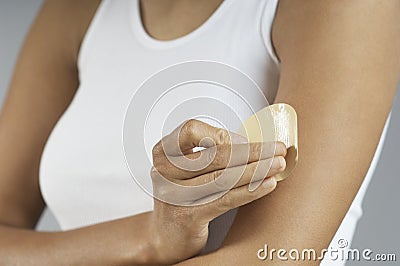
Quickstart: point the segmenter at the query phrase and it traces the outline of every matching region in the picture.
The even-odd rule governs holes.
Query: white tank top
[[[122,141],[124,116],[132,96],[145,80],[161,70],[173,65],[189,61],[199,60],[219,62],[229,65],[245,73],[258,84],[268,101],[272,104],[278,87],[279,63],[273,52],[270,35],[278,0],[225,0],[205,23],[184,37],[169,41],[161,41],[151,38],[144,29],[141,20],[138,0],[103,0],[93,20],[83,41],[78,61],[80,86],[72,102],[52,132],[43,154],[40,171],[40,184],[43,196],[48,206],[54,214],[63,230],[71,229],[133,215],[153,209],[153,199],[141,189],[131,176],[125,161]],[[377,152],[369,172],[359,193],[335,237],[351,240],[357,221],[361,215],[361,202],[376,162],[379,152]],[[236,209],[212,221],[206,252],[219,247],[233,221]],[[232,106],[238,105],[234,98],[217,95],[218,100]],[[158,141],[155,136],[146,142],[150,146]],[[152,123],[158,123],[158,115],[151,115]],[[238,114],[243,121],[249,114]],[[257,93],[249,92],[250,97],[257,98]],[[256,104],[255,108],[262,108]]]

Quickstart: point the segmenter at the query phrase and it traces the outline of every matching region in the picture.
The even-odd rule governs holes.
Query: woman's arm
[[[39,162],[44,145],[54,125],[69,104],[78,86],[76,60],[80,44],[92,16],[99,1],[68,1],[52,0],[45,3],[28,36],[21,52],[7,99],[0,117],[0,265],[122,265],[126,262],[139,264],[150,259],[148,242],[150,234],[147,230],[149,213],[68,232],[46,233],[36,232],[27,229],[33,229],[44,207],[44,203],[39,190],[38,176]]]
[[[216,201],[196,206],[178,206],[155,199],[154,211],[65,232],[43,233],[27,230],[33,228],[44,207],[44,202],[40,195],[38,177],[39,161],[46,141],[56,122],[70,103],[78,86],[77,56],[81,41],[98,4],[98,0],[87,1],[69,0],[49,0],[44,5],[27,39],[21,54],[5,107],[0,117],[0,265],[170,265],[198,254],[207,242],[208,223],[220,214],[248,203],[275,190],[276,182],[272,176],[284,170],[285,146],[281,143],[243,143],[243,137],[233,136],[226,131],[195,120],[187,121],[156,145],[153,151],[154,167],[151,172],[154,193],[159,196],[169,195],[176,199],[176,186],[169,186],[162,177],[185,186],[197,186],[209,183],[222,174],[220,170],[225,168],[241,180],[235,186]],[[216,193],[223,192],[230,188],[223,181],[194,195],[186,193],[187,197],[181,197],[181,201],[195,203]],[[180,161],[188,160],[186,156],[203,160],[212,159],[204,169],[193,170],[177,167],[167,159],[171,156]],[[175,153],[182,148],[185,152],[201,144],[206,137],[214,144],[208,149],[190,154]],[[261,179],[270,175],[256,191],[250,192],[246,189],[253,175]],[[230,166],[231,151],[239,155]],[[247,157],[243,151],[252,150],[251,156]],[[213,161],[213,150],[218,159]],[[182,142],[176,143],[176,138]]]
[[[301,1],[281,0],[274,26],[273,37],[277,53],[281,61],[281,73],[279,89],[276,102],[285,102],[293,105],[298,114],[299,136],[299,162],[293,174],[284,181],[278,184],[276,191],[264,198],[240,208],[234,223],[221,249],[211,254],[186,261],[184,265],[251,265],[271,263],[288,265],[288,261],[259,261],[256,252],[266,244],[271,248],[280,249],[307,249],[314,248],[318,251],[327,248],[356,194],[369,167],[395,94],[400,72],[400,2],[396,0],[379,1],[369,0],[335,1],[321,1],[317,0]],[[299,264],[317,265],[321,262],[303,262]]]

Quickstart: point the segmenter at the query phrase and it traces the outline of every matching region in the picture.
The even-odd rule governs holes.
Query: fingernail
[[[271,177],[265,180],[264,181],[262,185],[265,188],[270,188],[275,186],[276,185],[276,181],[275,177]]]
[[[279,157],[279,161],[280,169],[284,170],[286,166],[286,162],[284,158],[285,157]]]
[[[283,170],[285,168],[286,164],[285,159],[281,156],[276,156],[278,157],[274,157],[272,165],[272,168],[276,170]]]
[[[287,152],[287,150],[286,145],[282,142],[278,142],[276,146],[275,154],[281,155],[285,156]]]

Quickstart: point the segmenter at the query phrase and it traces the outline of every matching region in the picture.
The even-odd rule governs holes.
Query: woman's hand
[[[156,251],[157,261],[168,264],[178,262],[189,258],[199,253],[205,245],[208,237],[208,225],[213,219],[230,210],[258,199],[272,192],[276,186],[274,175],[284,170],[285,162],[286,148],[284,144],[279,142],[259,143],[247,143],[245,138],[222,129],[213,127],[205,123],[195,120],[189,120],[155,145],[153,149],[153,160],[154,166],[151,172],[154,196],[154,209],[151,219],[151,225],[152,239],[156,241]],[[263,182],[255,190],[249,191],[249,182]],[[203,151],[193,152],[194,147],[205,147]]]

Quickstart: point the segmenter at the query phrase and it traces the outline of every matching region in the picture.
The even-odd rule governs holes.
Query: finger
[[[212,220],[219,216],[228,211],[249,203],[254,201],[265,196],[270,193],[276,188],[277,182],[273,176],[263,181],[262,185],[253,191],[249,191],[247,186],[242,186],[231,190],[227,193],[211,202],[203,205],[198,206],[199,210],[199,216],[204,218],[207,222]]]
[[[171,156],[177,156],[191,152],[192,149],[196,147],[203,147],[207,148],[218,145],[236,143],[247,143],[247,138],[221,128],[214,127],[208,124],[194,119],[192,119],[185,122],[168,135],[158,142],[153,149],[153,153],[160,154],[161,152]]]
[[[273,176],[285,170],[286,164],[284,157],[280,156],[276,156],[276,157],[251,163],[244,165],[227,168],[209,173],[190,179],[179,181],[177,183],[183,186],[200,186],[208,184],[213,184],[219,192],[246,185],[252,182],[259,181],[267,177]]]
[[[255,143],[226,145],[219,145],[207,149],[183,156],[163,158],[165,160],[158,160],[154,162],[154,165],[161,174],[165,176],[170,176],[176,179],[189,179],[197,176],[231,167],[239,166],[258,161],[272,158],[275,156],[286,156],[286,148],[284,144],[280,142],[266,142],[264,143]]]

